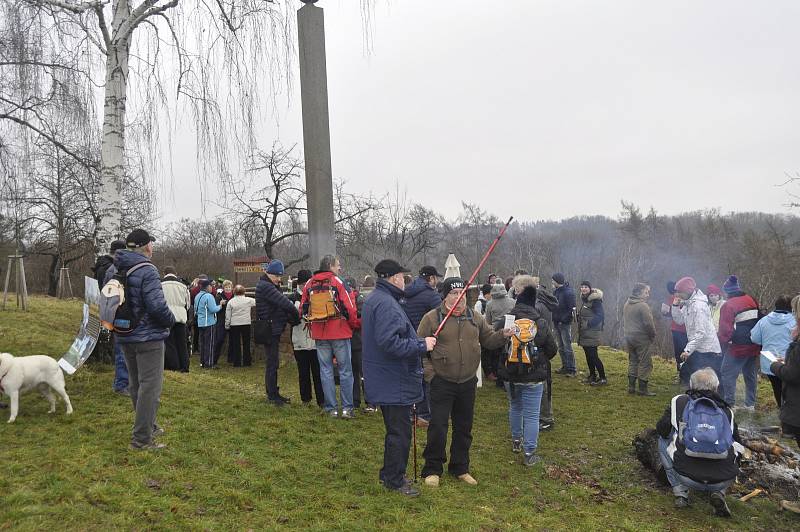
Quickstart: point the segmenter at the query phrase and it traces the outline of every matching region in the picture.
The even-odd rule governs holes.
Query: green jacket
[[[438,336],[436,347],[423,360],[425,380],[429,382],[436,376],[448,381],[461,384],[475,377],[481,358],[481,347],[488,349],[498,349],[507,343],[502,330],[494,331],[480,314],[474,313],[468,308],[461,317],[451,316]],[[438,308],[430,311],[424,315],[418,328],[418,337],[423,338],[432,336],[440,322],[440,317],[446,316],[447,310],[443,304]]]
[[[655,339],[656,332],[651,309],[645,300],[635,296],[630,296],[624,305],[623,314],[623,328],[626,341],[640,342],[649,342]]]
[[[602,332],[604,323],[604,312],[602,303],[603,293],[600,289],[593,288],[586,298],[581,296],[577,315],[578,327],[578,344],[587,347],[595,347],[600,345]]]

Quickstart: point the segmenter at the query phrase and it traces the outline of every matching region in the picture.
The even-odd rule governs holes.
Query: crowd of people
[[[553,273],[548,287],[523,269],[504,279],[492,273],[479,289],[475,305],[467,305],[468,285],[459,277],[444,278],[433,266],[424,266],[413,279],[408,269],[391,259],[381,260],[361,283],[343,276],[340,258],[330,255],[323,257],[316,272],[302,270],[290,281],[288,294],[281,288],[286,272],[280,259],[265,263],[253,297],[229,281],[200,275],[190,283],[182,282],[174,268],[165,267],[163,280],[150,261],[154,239],[140,228],[112,246],[109,256],[99,258],[95,273],[104,282],[123,274],[130,306],[140,319],[134,333],[115,337],[116,369],[114,391],[130,395],[136,414],[131,444],[133,449],[157,449],[165,446],[153,439],[164,430],[155,423],[163,369],[189,371],[190,346],[198,346],[201,369],[217,369],[222,346],[228,340],[228,362],[234,367],[252,365],[251,338],[265,349],[265,388],[267,401],[278,408],[291,402],[278,388],[279,348],[285,329],[289,326],[303,404],[315,404],[331,418],[352,419],[359,412],[381,411],[386,429],[383,467],[378,475],[385,487],[413,497],[420,492],[406,476],[413,425],[427,430],[422,476],[425,486],[438,487],[444,472],[471,486],[479,482],[470,474],[470,453],[478,373],[504,390],[508,400],[510,448],[526,467],[539,463],[538,444],[540,431],[551,430],[555,423],[552,406],[553,373],[571,379],[578,376],[572,337],[586,356],[586,386],[601,387],[609,383],[600,352],[605,316],[602,291],[584,279],[575,291],[563,273]],[[800,436],[800,369],[796,340],[800,297],[779,296],[771,313],[765,313],[732,274],[720,288],[712,284],[703,292],[691,276],[667,284],[669,296],[660,309],[672,333],[677,381],[689,391],[674,398],[657,427],[662,439],[662,456],[679,508],[688,505],[688,489],[710,490],[717,515],[730,515],[723,494],[736,472],[734,412],[754,410],[758,370],[771,381],[785,433]],[[648,284],[634,283],[623,310],[623,328],[628,358],[628,394],[655,397],[650,385],[656,328]],[[682,433],[696,409],[728,419],[730,446],[710,452],[695,452],[693,443],[686,444]],[[736,383],[741,374],[745,384],[744,405],[736,405]],[[775,354],[772,364],[757,360],[762,350]],[[560,369],[550,368],[556,354],[560,354]],[[446,444],[449,431],[452,437],[448,456]]]

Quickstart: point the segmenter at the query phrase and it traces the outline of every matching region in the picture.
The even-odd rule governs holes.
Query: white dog
[[[13,422],[17,416],[19,404],[19,394],[35,388],[49,401],[50,405],[49,413],[54,413],[56,409],[56,399],[52,392],[57,392],[66,404],[66,414],[71,414],[73,410],[70,400],[65,390],[65,382],[63,373],[56,360],[48,356],[39,355],[23,357],[15,357],[8,353],[0,353],[0,393],[4,393],[10,397],[10,414],[9,423]]]

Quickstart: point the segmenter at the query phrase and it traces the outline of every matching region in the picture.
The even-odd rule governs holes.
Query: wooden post
[[[21,307],[24,311],[28,311],[28,297],[24,266],[24,257],[21,255],[12,255],[7,257],[9,258],[4,287],[3,302],[2,307],[5,311],[7,303],[9,286],[11,279],[11,269],[15,268],[15,296],[18,309]]]
[[[9,255],[8,265],[5,279],[4,290],[3,301],[2,308],[5,309],[7,301],[8,289],[10,279],[10,275],[13,265],[13,258]]]
[[[74,297],[74,293],[72,289],[70,276],[68,268],[62,267],[59,272],[59,280],[57,290],[57,297],[60,299],[65,299]],[[67,295],[67,291],[69,291],[69,295]]]

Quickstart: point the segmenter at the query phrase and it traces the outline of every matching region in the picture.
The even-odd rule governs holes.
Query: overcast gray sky
[[[452,217],[458,215],[461,200],[478,203],[501,217],[511,215],[524,220],[556,219],[585,214],[618,215],[620,198],[669,214],[699,209],[783,211],[787,190],[774,186],[785,180],[785,173],[800,171],[800,60],[799,4],[796,0],[746,1],[673,1],[669,2],[530,0],[376,0],[371,30],[372,46],[368,54],[358,0],[321,0],[317,5],[325,8],[333,171],[354,191],[384,195],[398,181],[412,199]],[[276,119],[265,115],[262,137],[266,148],[275,140],[302,148],[298,74],[291,106],[285,104]],[[198,191],[162,206],[166,222],[181,216],[197,217]],[[175,186],[181,191],[197,183],[191,158],[176,155]]]

